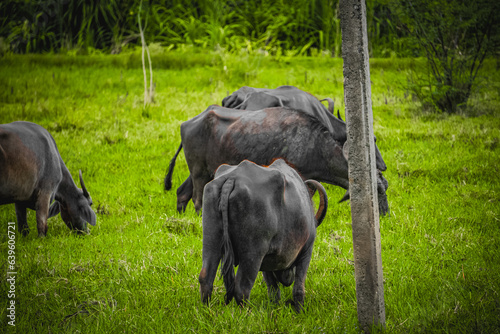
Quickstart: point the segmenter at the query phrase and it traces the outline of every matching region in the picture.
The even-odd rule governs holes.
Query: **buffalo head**
[[[82,177],[82,173],[80,169],[79,174],[80,182],[82,189],[76,189],[76,191],[68,192],[66,195],[59,198],[50,206],[49,213],[49,218],[61,213],[61,217],[69,229],[80,231],[78,232],[87,232],[87,222],[94,226],[96,225],[96,216],[91,207],[92,203],[92,200],[89,193],[86,188]]]

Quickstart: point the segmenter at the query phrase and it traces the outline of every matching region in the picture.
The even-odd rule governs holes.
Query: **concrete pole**
[[[371,326],[385,326],[385,310],[379,217],[373,124],[366,16],[366,5],[364,0],[340,0],[339,7],[342,36],[342,49],[344,80],[344,94],[346,110],[348,162],[349,172],[349,185],[353,238],[358,319],[361,328],[366,331],[370,331]]]

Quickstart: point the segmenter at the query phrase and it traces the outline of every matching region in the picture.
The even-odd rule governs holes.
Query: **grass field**
[[[328,215],[319,229],[306,282],[305,312],[299,315],[283,303],[276,305],[269,302],[265,285],[260,274],[247,307],[223,304],[224,289],[221,278],[216,280],[213,300],[208,307],[200,303],[198,277],[201,266],[202,224],[191,203],[184,215],[177,214],[175,190],[189,174],[183,155],[178,159],[171,192],[163,192],[163,179],[166,168],[180,142],[179,125],[243,85],[272,88],[285,84],[294,85],[321,98],[332,97],[344,116],[342,59],[324,58],[279,58],[236,56],[219,53],[174,53],[154,57],[155,104],[143,108],[143,75],[138,55],[72,57],[68,56],[12,56],[0,58],[0,124],[22,119],[38,123],[50,130],[75,181],[81,168],[97,214],[97,225],[84,237],[71,232],[59,216],[50,219],[47,237],[38,239],[34,212],[29,212],[28,220],[31,231],[27,237],[16,236],[15,328],[7,325],[8,285],[6,280],[8,243],[7,222],[16,222],[14,205],[0,206],[0,263],[2,279],[0,286],[0,332],[21,333],[123,333],[176,332],[357,333],[357,320],[349,202],[336,204],[345,191],[327,185],[330,204]],[[472,98],[470,115],[441,115],[424,112],[404,89],[408,68],[418,68],[422,62],[405,59],[373,59],[371,65],[374,125],[378,146],[389,169],[384,173],[389,182],[390,216],[381,218],[381,229],[387,332],[500,333],[500,71],[493,61],[486,64],[480,91]],[[283,301],[291,297],[291,288],[283,288]]]

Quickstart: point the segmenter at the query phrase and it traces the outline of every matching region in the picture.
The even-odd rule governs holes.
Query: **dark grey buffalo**
[[[28,122],[15,122],[0,125],[0,205],[14,203],[17,217],[18,230],[25,235],[30,231],[27,222],[26,209],[29,208],[36,211],[37,228],[39,236],[45,236],[47,232],[47,219],[56,215],[60,212],[63,220],[69,228],[81,231],[86,231],[86,223],[96,225],[96,216],[91,207],[92,201],[82,179],[81,170],[79,175],[82,189],[77,188],[71,176],[58,151],[55,141],[48,131],[36,124]],[[52,200],[56,201],[48,208]]]
[[[222,165],[217,170],[214,180],[205,185],[203,207],[203,263],[199,277],[201,298],[206,304],[211,297],[214,279],[222,257],[222,271],[226,293],[226,304],[234,298],[240,306],[249,296],[259,271],[263,272],[270,297],[277,303],[281,297],[278,282],[288,287],[295,281],[293,289],[293,301],[289,301],[299,313],[303,307],[306,274],[310,261],[317,228],[325,217],[327,208],[327,197],[324,189],[319,182],[312,180],[303,181],[297,172],[280,158],[268,167],[259,166],[252,162],[245,160],[237,166]],[[315,216],[307,185],[319,191],[321,202]],[[238,266],[236,277],[232,266]]]
[[[201,211],[203,188],[214,176],[215,170],[222,164],[237,164],[246,159],[261,165],[267,165],[277,158],[283,158],[297,169],[304,179],[313,179],[342,187],[348,190],[349,184],[347,160],[343,153],[343,145],[337,141],[328,129],[315,117],[299,111],[281,107],[252,111],[231,109],[218,106],[210,106],[206,111],[181,124],[181,145],[170,165],[166,180],[170,183],[176,158],[183,147],[190,174],[190,176],[179,189],[184,197],[178,196],[178,207],[185,205],[191,196],[196,210]],[[379,172],[378,175],[379,212],[385,214],[389,209],[386,196],[387,182]],[[185,203],[179,203],[181,197]]]
[[[287,107],[313,116],[323,124],[331,134],[332,137],[342,146],[346,143],[347,139],[346,123],[340,117],[338,118],[333,115],[333,101],[329,100],[329,110],[314,96],[295,87],[291,86],[281,86],[275,89],[252,88],[244,86],[227,97],[223,99],[221,106],[234,109],[254,111],[274,107]],[[184,211],[189,201],[193,195],[193,181],[190,175],[181,186],[177,190],[177,210],[180,212]],[[375,144],[376,165],[378,172],[380,185],[387,188],[388,184],[387,180],[382,176],[381,172],[387,169],[386,165],[377,146]],[[165,189],[170,191],[173,170],[176,159],[182,148],[182,143],[170,163],[168,171],[165,179]],[[383,197],[382,202],[386,201],[385,192],[379,193],[379,197]],[[346,192],[345,199],[349,199],[349,194]],[[206,147],[206,144],[201,143],[202,147]]]
[[[307,113],[317,118],[330,132],[334,138],[343,146],[347,139],[347,133],[346,124],[340,117],[338,118],[333,115],[333,101],[329,98],[329,110],[314,96],[293,86],[280,86],[275,89],[257,88],[244,86],[222,100],[222,107],[253,111],[273,107],[286,107]],[[387,167],[377,146],[375,144],[376,166],[379,171],[385,171]]]

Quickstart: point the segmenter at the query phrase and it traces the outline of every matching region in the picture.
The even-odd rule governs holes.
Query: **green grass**
[[[179,156],[173,180],[174,191],[163,192],[163,178],[169,162],[180,142],[179,125],[243,85],[272,88],[285,84],[295,85],[321,98],[332,97],[344,116],[342,60],[327,58],[298,58],[238,57],[217,53],[201,54],[173,54],[154,57],[155,103],[144,109],[142,71],[137,55],[75,57],[52,56],[16,56],[0,58],[0,124],[22,119],[39,123],[52,133],[64,160],[76,181],[80,168],[94,201],[98,224],[85,236],[78,236],[68,229],[59,216],[50,219],[47,238],[37,238],[34,212],[29,212],[30,233],[26,238],[16,235],[16,329],[18,333],[53,332],[105,333],[110,332],[276,332],[305,333],[358,332],[349,203],[336,204],[343,194],[343,189],[327,186],[330,204],[328,215],[320,227],[306,282],[305,313],[298,315],[284,304],[274,305],[268,301],[266,287],[260,274],[253,289],[249,306],[223,305],[224,287],[219,277],[215,283],[214,297],[209,307],[200,304],[198,277],[201,266],[202,227],[191,203],[184,215],[177,214],[175,190],[189,174],[183,155]],[[397,333],[420,332],[500,332],[500,103],[499,73],[493,62],[486,65],[482,90],[471,100],[472,112],[476,117],[436,115],[423,112],[404,89],[407,68],[416,66],[413,60],[376,59],[371,62],[372,96],[377,143],[388,166],[390,216],[381,218],[382,255],[384,272],[387,331]],[[0,266],[4,276],[7,270],[7,222],[16,221],[14,205],[0,206]],[[0,318],[2,331],[15,332],[7,323],[8,284],[3,278],[0,287]],[[291,288],[283,288],[283,301],[291,297]]]

